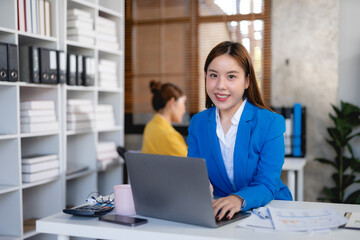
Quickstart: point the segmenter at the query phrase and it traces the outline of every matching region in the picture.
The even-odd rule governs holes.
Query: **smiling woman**
[[[214,214],[218,220],[225,216],[230,219],[237,212],[266,205],[273,199],[291,200],[292,196],[288,188],[279,180],[284,160],[284,142],[285,122],[282,116],[271,111],[264,103],[258,87],[254,70],[250,56],[244,46],[236,42],[225,41],[214,47],[210,52],[205,62],[204,72],[207,98],[206,103],[207,110],[201,112],[193,116],[189,128],[189,134],[187,140],[188,146],[188,157],[196,157],[205,158],[210,181],[214,189],[213,194],[216,200],[213,202]]]

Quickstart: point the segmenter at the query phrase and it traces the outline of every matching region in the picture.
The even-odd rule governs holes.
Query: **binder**
[[[50,84],[56,84],[57,82],[57,72],[56,55],[56,51],[43,48],[39,48],[40,62],[40,81],[41,83]]]
[[[57,84],[58,82],[58,78],[57,61],[57,51],[55,50],[49,50],[49,71],[51,84]]]
[[[65,83],[66,83],[66,56],[65,52],[61,51],[57,51],[57,63],[58,79],[58,83],[62,84]]]
[[[7,48],[8,64],[8,79],[10,82],[14,82],[18,81],[18,54],[17,45],[13,44],[8,44]]]
[[[67,84],[70,85],[76,85],[76,55],[74,54],[68,54],[67,57]]]
[[[301,138],[302,130],[302,108],[300,103],[295,103],[294,106],[294,114],[293,112],[294,120],[293,139],[293,156],[298,157],[300,157],[302,154]]]
[[[7,49],[7,45],[3,43],[0,43],[0,81],[8,81],[8,64]]]
[[[76,67],[77,65],[76,72],[76,81],[77,85],[83,85],[83,56],[79,55],[77,55],[76,62]]]
[[[26,76],[29,77],[29,81],[26,82],[38,83],[40,82],[40,78],[39,55],[39,51],[38,47],[33,46],[29,46],[27,52],[26,50],[27,54],[28,57],[23,59],[26,63],[26,59],[28,59],[29,67],[29,73],[31,73]]]
[[[85,57],[83,61],[83,85],[86,86],[94,86],[95,65],[95,61],[94,58],[90,57]]]

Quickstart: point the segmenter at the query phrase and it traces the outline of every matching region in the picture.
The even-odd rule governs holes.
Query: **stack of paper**
[[[20,103],[20,107],[21,113],[20,111],[21,120],[20,118],[21,126],[21,133],[30,133],[48,131],[55,131],[59,128],[57,120],[56,122],[55,105],[54,101],[50,100],[48,101],[24,101]]]
[[[67,101],[67,130],[71,131],[72,130],[82,129],[89,128],[93,128],[94,126],[94,105],[92,101],[91,100],[81,99],[70,99],[68,100]]]
[[[240,227],[255,229],[263,231],[265,230],[270,231],[297,231],[301,232],[318,231],[327,231],[332,228],[336,228],[347,223],[348,220],[342,215],[331,208],[315,209],[284,209],[269,207],[262,207],[252,211],[253,214],[249,217],[241,221],[238,225]]]
[[[97,105],[96,112],[96,125],[99,130],[112,128],[115,126],[115,122],[113,106],[111,105],[107,105],[103,104],[105,105]]]
[[[118,87],[117,80],[117,62],[103,59],[99,60],[99,61],[98,69],[99,87],[110,88],[116,88]]]
[[[59,163],[58,156],[55,154],[50,154],[46,155],[34,155],[26,156],[22,157],[22,181],[28,183],[41,180],[47,179],[53,177],[58,176],[59,172]]]
[[[74,8],[76,9],[69,9],[67,12],[67,39],[73,41],[75,41],[81,43],[90,45],[94,45],[95,40],[95,34],[93,20],[90,13],[86,11],[78,9]]]
[[[115,50],[119,49],[119,47],[116,29],[116,22],[112,20],[99,16],[98,15],[97,22],[97,45],[101,48],[109,48],[113,50]]]
[[[99,170],[103,170],[112,165],[115,164],[119,163],[119,156],[116,149],[116,143],[114,142],[99,142],[97,145],[96,149],[97,157],[97,167]]]

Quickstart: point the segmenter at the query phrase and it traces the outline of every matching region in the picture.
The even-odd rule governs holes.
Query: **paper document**
[[[306,231],[326,229],[335,228],[340,226],[346,224],[348,220],[343,216],[331,208],[317,209],[282,209],[269,207],[269,211],[275,228],[276,230],[285,231]]]
[[[284,209],[268,207],[260,207],[251,211],[251,216],[245,219],[241,220],[237,226],[240,227],[248,228],[260,231],[298,231],[307,232],[312,231],[327,230],[341,226],[347,223],[348,219],[343,216],[331,208],[315,209]]]

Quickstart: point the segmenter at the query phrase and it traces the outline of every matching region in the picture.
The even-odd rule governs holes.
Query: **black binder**
[[[65,52],[61,51],[57,51],[57,63],[58,79],[58,83],[62,84],[66,83],[66,56]]]
[[[76,55],[72,54],[68,54],[67,57],[67,84],[70,85],[76,85]]]
[[[77,55],[76,62],[76,67],[77,65],[76,72],[76,77],[77,85],[83,85],[83,56],[79,55]]]
[[[0,81],[8,81],[8,64],[7,49],[7,45],[2,43],[0,43]]]
[[[8,79],[10,82],[14,82],[18,81],[18,54],[17,45],[12,44],[8,44],[7,48],[8,64]]]
[[[29,50],[28,54],[29,58],[30,78],[30,82],[35,83],[39,83],[40,81],[40,76],[39,57],[39,51],[38,47],[32,46],[30,46],[28,50]]]
[[[86,86],[94,86],[94,82],[95,66],[95,62],[94,58],[90,57],[84,57],[83,62],[83,85]]]
[[[49,71],[50,81],[49,83],[53,84],[57,84],[58,82],[58,78],[57,61],[57,51],[55,50],[49,50]]]

